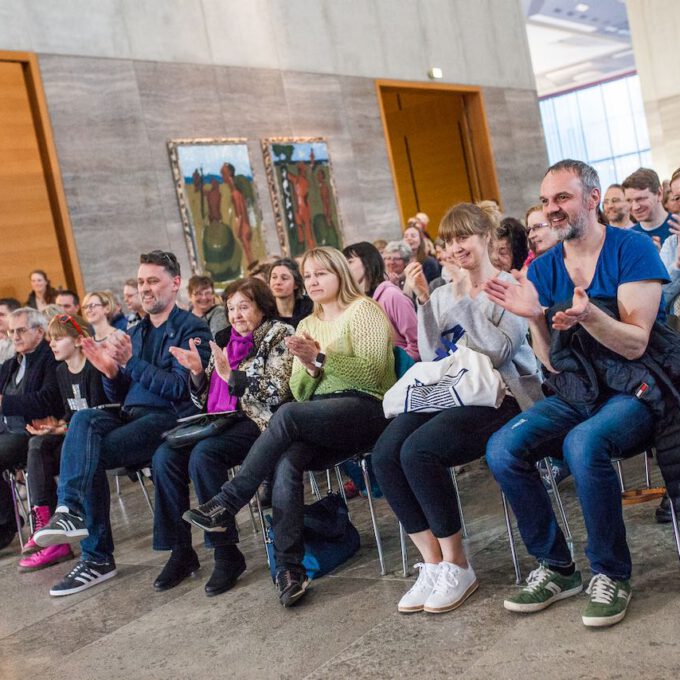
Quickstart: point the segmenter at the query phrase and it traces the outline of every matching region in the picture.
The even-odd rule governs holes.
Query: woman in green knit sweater
[[[387,423],[382,412],[382,396],[395,381],[391,325],[380,307],[360,292],[340,251],[329,247],[320,247],[306,252],[301,266],[308,295],[314,303],[313,313],[301,321],[294,336],[287,339],[288,349],[294,357],[290,386],[296,401],[282,405],[271,419],[268,427],[252,446],[237,475],[210,501],[184,514],[186,520],[208,531],[217,531],[250,500],[269,473],[275,470],[272,497],[275,558],[277,566],[276,582],[280,600],[284,606],[291,606],[305,593],[307,578],[301,562],[304,556],[303,529],[303,475],[306,470],[329,468],[353,454],[371,450]]]

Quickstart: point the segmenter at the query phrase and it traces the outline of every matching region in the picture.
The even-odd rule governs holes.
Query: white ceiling
[[[635,66],[624,0],[522,0],[526,18],[526,25],[534,72],[539,96],[543,96],[593,83],[636,70]]]

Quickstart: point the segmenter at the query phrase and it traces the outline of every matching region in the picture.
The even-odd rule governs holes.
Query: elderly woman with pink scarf
[[[294,332],[292,327],[275,320],[278,313],[275,299],[266,283],[256,278],[236,280],[226,288],[223,296],[230,326],[216,334],[216,342],[211,342],[212,356],[204,372],[193,340],[188,350],[172,347],[171,351],[180,364],[189,369],[192,401],[206,413],[237,411],[228,428],[191,446],[173,450],[166,442],[156,450],[153,459],[155,506],[153,545],[154,550],[171,550],[170,558],[154,583],[155,590],[162,591],[172,588],[200,567],[198,557],[191,544],[191,526],[180,519],[189,507],[189,480],[193,485],[200,504],[214,496],[227,479],[228,471],[243,461],[251,446],[265,428],[277,407],[292,398],[289,386],[292,359],[283,340]],[[205,532],[206,546],[214,548],[215,568],[205,587],[206,596],[214,596],[229,590],[245,568],[245,560],[237,545],[239,536],[234,522],[222,532]]]

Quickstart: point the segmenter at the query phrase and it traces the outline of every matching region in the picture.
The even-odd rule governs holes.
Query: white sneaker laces
[[[433,587],[433,580],[430,571],[426,568],[429,566],[424,563],[416,563],[413,567],[419,570],[419,575],[415,583],[409,591],[409,593],[424,590],[431,590]]]
[[[591,601],[600,604],[611,604],[615,598],[616,588],[614,583],[610,578],[603,574],[596,574],[591,580],[586,591],[587,594],[591,596]]]
[[[433,587],[433,592],[447,592],[449,589],[457,587],[459,583],[458,575],[460,568],[455,565],[447,563],[440,563],[436,580]]]
[[[550,572],[542,563],[538,568],[532,571],[529,575],[526,581],[527,583],[526,590],[532,593],[536,592],[550,577]]]

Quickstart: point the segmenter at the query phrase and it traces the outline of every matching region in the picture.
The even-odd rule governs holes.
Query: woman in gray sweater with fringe
[[[373,448],[373,469],[390,505],[421,554],[420,573],[416,583],[399,601],[398,610],[403,613],[423,611],[442,614],[459,606],[477,589],[477,578],[465,555],[456,496],[448,468],[482,457],[491,435],[510,419],[542,397],[540,376],[535,358],[527,339],[527,322],[489,301],[481,285],[494,276],[513,281],[512,276],[495,268],[489,258],[489,248],[497,227],[490,213],[477,205],[463,203],[449,208],[440,225],[439,236],[466,275],[430,293],[420,264],[413,262],[406,269],[407,282],[416,294],[418,302],[418,347],[422,361],[431,361],[442,344],[442,334],[458,326],[465,330],[458,343],[488,356],[503,378],[507,389],[506,396],[499,407],[461,406],[430,413],[414,412],[401,414],[392,421]]]

